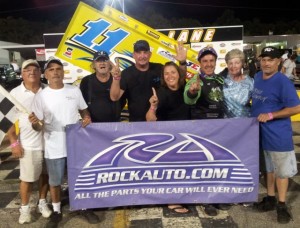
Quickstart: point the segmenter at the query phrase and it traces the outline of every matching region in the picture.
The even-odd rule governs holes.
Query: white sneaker
[[[30,223],[31,221],[31,219],[30,208],[26,209],[28,210],[24,210],[21,208],[18,210],[20,211],[19,224]]]
[[[52,213],[52,212],[49,208],[47,204],[48,203],[42,203],[44,204],[39,204],[38,207],[38,212],[41,213],[44,218],[49,218]]]

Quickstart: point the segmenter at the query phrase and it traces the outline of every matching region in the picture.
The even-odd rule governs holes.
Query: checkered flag
[[[0,145],[7,132],[10,128],[16,121],[18,119],[18,115],[16,109],[16,108],[23,112],[28,113],[28,111],[10,94],[0,85]]]

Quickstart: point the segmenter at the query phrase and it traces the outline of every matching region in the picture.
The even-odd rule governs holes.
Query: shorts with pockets
[[[298,172],[297,169],[297,165],[296,161],[295,152],[293,151],[281,152],[264,150],[265,161],[266,165],[266,171],[269,172],[274,172],[276,177],[281,178],[288,178],[292,177]]]

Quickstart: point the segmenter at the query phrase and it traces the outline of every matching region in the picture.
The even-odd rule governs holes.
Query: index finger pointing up
[[[115,58],[115,62],[117,67],[119,68],[119,58]]]
[[[152,89],[153,95],[157,97],[156,91],[154,87],[152,87]]]

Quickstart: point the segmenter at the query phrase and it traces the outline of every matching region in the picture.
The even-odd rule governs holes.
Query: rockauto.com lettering
[[[186,169],[175,169],[153,170],[147,170],[139,171],[141,170],[122,171],[102,172],[97,174],[96,184],[110,183],[117,182],[143,181],[173,180],[174,180],[207,179],[215,178],[218,179],[226,179],[228,174],[229,168],[196,168],[192,170],[191,175],[187,175]]]

